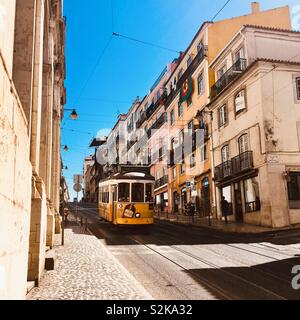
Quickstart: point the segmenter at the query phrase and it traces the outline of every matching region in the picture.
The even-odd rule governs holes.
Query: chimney
[[[258,2],[253,2],[251,3],[252,9],[252,14],[256,14],[260,12],[260,3]]]

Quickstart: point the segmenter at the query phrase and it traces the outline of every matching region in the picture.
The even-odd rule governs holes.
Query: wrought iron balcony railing
[[[147,115],[146,112],[143,112],[141,115],[140,119],[138,120],[136,124],[136,128],[139,129],[147,119]]]
[[[253,169],[254,168],[253,159],[253,152],[251,151],[247,151],[232,159],[223,163],[215,168],[215,179],[217,182],[221,182],[224,180],[241,175],[243,173]]]
[[[212,86],[211,91],[211,98],[215,97],[222,91],[240,74],[246,70],[247,66],[247,60],[241,58],[233,64],[231,68],[227,70],[221,78]]]
[[[155,185],[155,189],[157,189],[167,184],[168,184],[168,175],[166,175],[161,178],[157,180],[156,179]]]
[[[162,127],[166,122],[167,124],[167,113],[163,113],[156,121],[148,131],[148,138],[150,138],[153,134],[152,130],[157,130]]]

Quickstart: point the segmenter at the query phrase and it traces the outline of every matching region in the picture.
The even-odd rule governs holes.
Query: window
[[[297,78],[296,79],[296,85],[297,95],[297,99],[300,100],[300,77],[299,77]]]
[[[190,168],[194,168],[196,166],[195,155],[196,154],[192,154],[190,157]]]
[[[191,56],[192,55],[190,55],[187,61],[187,68],[190,66],[193,60]]]
[[[217,71],[218,79],[220,79],[226,72],[226,65],[223,65],[218,71],[218,73]]]
[[[188,123],[188,127],[189,133],[192,133],[194,128],[194,121],[193,120]]]
[[[200,42],[197,47],[198,54],[201,50],[203,50],[204,47],[203,42],[204,41],[200,41]]]
[[[245,96],[245,90],[241,90],[235,97],[235,113],[236,115],[242,112],[246,109]]]
[[[183,106],[181,102],[179,102],[178,105],[178,117],[181,117],[183,113]]]
[[[132,202],[144,203],[144,184],[142,183],[133,183],[132,186]]]
[[[180,79],[182,77],[183,73],[183,69],[181,68],[178,73],[178,79]]]
[[[223,105],[223,106],[219,108],[219,127],[222,127],[226,125],[227,123],[228,118],[227,115],[227,105]]]
[[[187,100],[187,104],[189,107],[192,103],[192,97],[189,97]]]
[[[245,134],[241,136],[238,140],[239,149],[239,153],[242,154],[248,151],[249,150],[248,135],[249,134]]]
[[[230,157],[229,152],[229,145],[225,145],[221,150],[221,154],[222,160],[223,163],[229,161]]]
[[[186,168],[185,164],[181,164],[180,167],[180,173],[181,175],[185,173],[186,172]]]
[[[177,176],[177,171],[176,166],[172,169],[173,173],[173,179],[175,180]]]
[[[197,81],[198,89],[198,95],[202,95],[204,92],[204,84],[203,73],[201,73],[198,77]]]
[[[160,91],[157,92],[157,98],[156,96],[158,102],[158,100],[159,100],[161,96]]]
[[[244,181],[245,204],[247,214],[249,212],[261,211],[260,210],[261,206],[260,201],[259,182],[257,177],[256,177]]]
[[[208,159],[207,154],[207,145],[205,145],[201,147],[200,150],[200,158],[201,162],[203,162],[207,160]]]
[[[245,55],[244,57],[244,48],[241,48],[237,50],[234,55],[234,61],[236,62],[240,60],[240,59],[244,59]]]
[[[129,183],[120,183],[118,187],[118,202],[130,202],[130,194],[129,189],[130,191],[130,187]]]
[[[153,184],[148,183],[147,185],[146,183],[146,197],[145,202],[148,203],[152,203],[154,201],[153,194]]]
[[[299,209],[300,207],[300,172],[289,172],[287,179],[288,192],[289,204],[290,209]]]
[[[171,126],[173,126],[175,122],[175,113],[173,109],[170,113],[170,122]]]

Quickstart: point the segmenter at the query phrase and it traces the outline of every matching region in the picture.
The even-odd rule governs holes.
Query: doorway
[[[243,214],[242,195],[241,187],[240,183],[235,183],[234,189],[235,203],[235,213],[236,221],[238,222],[242,222],[244,221]]]

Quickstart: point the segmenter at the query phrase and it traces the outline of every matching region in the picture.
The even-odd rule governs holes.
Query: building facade
[[[9,299],[22,299],[26,295],[27,281],[34,281],[37,286],[44,269],[46,247],[53,248],[54,233],[60,231],[59,222],[61,165],[60,154],[60,124],[66,99],[66,93],[64,85],[65,73],[65,20],[62,15],[62,0],[0,0],[1,20],[0,31],[0,139],[0,170],[2,174],[0,185],[0,298]]]
[[[124,132],[125,142],[123,151],[125,162],[137,165],[148,165],[151,169],[151,173],[155,178],[155,202],[157,211],[172,214],[183,214],[188,203],[194,203],[197,210],[197,215],[204,217],[209,216],[220,219],[220,203],[222,196],[220,189],[219,172],[214,168],[222,163],[220,156],[220,152],[215,150],[219,147],[219,142],[226,138],[222,136],[223,131],[216,135],[216,122],[219,116],[215,114],[214,106],[207,108],[219,93],[219,84],[223,85],[223,78],[226,84],[236,72],[235,68],[244,68],[244,55],[253,59],[261,58],[279,60],[288,58],[282,54],[282,49],[273,43],[274,34],[266,32],[271,28],[291,30],[290,12],[288,6],[264,11],[260,10],[259,2],[252,2],[251,13],[239,17],[213,22],[204,22],[188,47],[162,74],[142,101],[136,100],[127,115],[123,115],[125,126]],[[247,36],[248,45],[244,49],[233,52],[226,48],[238,35],[240,40]],[[244,25],[260,26],[252,30],[265,30],[265,35],[260,38],[255,36],[258,31],[244,34]],[[297,54],[297,38],[290,36],[288,41],[292,47],[288,52]],[[268,224],[249,218],[243,217],[242,221],[247,223]],[[230,211],[235,210],[235,203],[230,203]],[[242,137],[240,142],[246,144],[246,137]],[[270,55],[274,49],[271,45],[275,46],[276,55]],[[276,227],[285,223],[270,223]],[[237,99],[243,100],[243,92]],[[259,207],[261,199],[255,199]],[[221,117],[227,116],[225,109]],[[240,200],[237,205],[242,211]],[[224,148],[224,157],[228,156]],[[227,57],[223,55],[229,50]],[[230,72],[230,77],[224,76]],[[242,125],[238,128],[245,129]],[[253,200],[252,206],[256,205]],[[117,140],[113,138],[114,144]],[[233,194],[233,190],[228,193]]]
[[[299,140],[300,98],[300,33],[280,29],[245,26],[239,32],[229,43],[211,65],[215,72],[216,80],[211,92],[212,100],[208,107],[213,111],[213,148],[215,163],[214,168],[218,202],[218,217],[222,219],[222,197],[229,203],[230,211],[230,220],[271,227],[286,227],[300,222],[299,191],[300,144]]]

